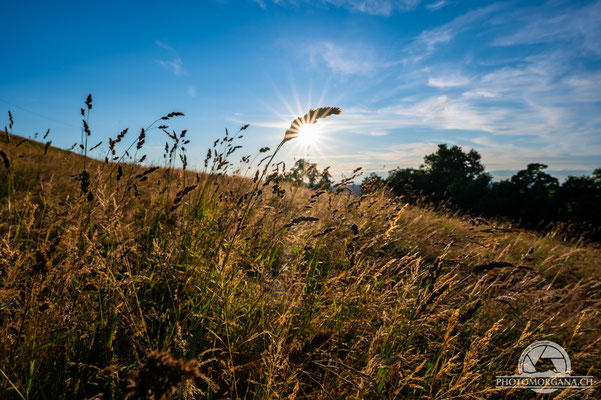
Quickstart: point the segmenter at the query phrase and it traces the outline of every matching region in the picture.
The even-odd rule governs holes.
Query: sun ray
[[[328,77],[325,81],[313,90],[314,79],[308,79],[308,83],[298,90],[292,75],[288,75],[288,81],[290,88],[288,92],[281,90],[272,80],[271,83],[277,97],[277,103],[269,105],[261,101],[267,111],[285,126],[290,126],[290,120],[296,118],[296,127],[298,131],[298,136],[294,134],[295,140],[286,139],[288,143],[281,153],[284,158],[304,158],[309,160],[314,157],[323,160],[325,154],[330,153],[337,140],[330,135],[327,128],[329,124],[317,120],[323,117],[323,112],[329,107],[320,107],[325,103],[336,104],[327,99],[329,95],[328,91],[331,85],[332,77]],[[319,97],[318,102],[313,96]],[[303,108],[306,103],[307,108]],[[299,108],[295,112],[294,108]]]
[[[296,112],[297,114],[301,114],[302,112],[302,108],[295,81],[293,76],[291,72],[289,71],[288,75],[289,83],[292,94],[295,104],[297,108]]]
[[[312,87],[313,81],[311,78],[308,83],[308,87],[307,104],[306,109],[311,109],[312,107],[311,101],[312,97]]]
[[[327,79],[325,85],[323,85],[323,89],[320,97],[318,101],[318,104],[323,104],[329,88],[331,81],[332,77],[330,74]]]

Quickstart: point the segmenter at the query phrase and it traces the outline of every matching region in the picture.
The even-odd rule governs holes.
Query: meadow
[[[277,149],[263,148],[258,155],[244,155],[243,136],[252,125],[216,140],[203,158],[205,169],[189,171],[186,132],[171,131],[167,125],[182,113],[170,113],[138,133],[124,131],[109,142],[105,160],[86,157],[95,135],[86,121],[92,109],[91,96],[82,111],[83,124],[81,144],[70,151],[53,148],[48,137],[38,141],[19,137],[12,120],[0,140],[0,397],[4,399],[218,399],[222,398],[359,399],[520,399],[538,396],[527,389],[495,389],[495,376],[515,374],[521,351],[535,340],[552,340],[567,349],[575,374],[596,376],[596,388],[559,390],[554,398],[600,398],[601,373],[601,251],[600,246],[553,232],[537,233],[517,228],[506,222],[474,218],[439,207],[407,204],[384,188],[356,197],[345,188],[356,176],[334,186],[333,190],[315,190],[281,180],[286,168],[277,158],[277,150],[294,138],[295,121]],[[146,165],[143,153],[147,134],[162,135],[166,141],[162,164]],[[314,119],[336,113],[331,108],[315,110]]]

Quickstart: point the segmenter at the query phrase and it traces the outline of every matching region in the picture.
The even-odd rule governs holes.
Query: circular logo
[[[568,376],[571,371],[571,363],[568,355],[564,349],[556,343],[549,341],[539,341],[531,344],[521,354],[518,365],[518,371],[520,375],[525,375],[531,377],[555,377]],[[534,391],[540,393],[549,393],[554,392],[557,388],[535,388]]]

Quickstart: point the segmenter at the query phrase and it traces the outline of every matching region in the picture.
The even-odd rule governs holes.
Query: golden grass
[[[534,398],[533,391],[494,389],[495,375],[514,374],[521,351],[532,341],[545,339],[557,342],[568,350],[575,373],[601,378],[600,290],[599,247],[514,229],[507,224],[471,219],[435,209],[407,205],[383,191],[359,197],[342,192],[318,192],[280,182],[275,171],[245,179],[246,163],[237,175],[228,174],[237,136],[226,136],[211,149],[206,170],[199,173],[173,168],[172,158],[181,151],[183,136],[173,133],[181,148],[166,148],[166,165],[154,170],[132,163],[104,163],[30,141],[13,136],[8,144],[3,134],[0,145],[10,161],[10,168],[0,167],[0,397],[5,398],[199,398],[429,398]],[[563,398],[598,398],[598,389],[585,391],[563,390]],[[84,191],[81,175],[84,166],[90,180]]]

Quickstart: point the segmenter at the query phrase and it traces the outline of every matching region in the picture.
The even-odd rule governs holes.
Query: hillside
[[[6,156],[0,166],[0,330],[0,397],[5,398],[178,398],[438,398],[534,398],[536,393],[523,389],[495,389],[495,375],[514,375],[522,350],[536,340],[551,340],[563,346],[571,357],[573,372],[601,379],[601,248],[552,234],[543,235],[499,223],[406,204],[384,191],[357,197],[344,192],[315,191],[278,181],[277,165],[262,178],[244,159],[236,175],[238,135],[222,138],[207,156],[207,168],[197,173],[171,167],[182,152],[185,134],[175,135],[165,154],[165,165],[150,167],[132,163],[106,163],[40,143],[1,133],[0,148]],[[563,398],[600,398],[599,387],[587,390],[563,389]]]

